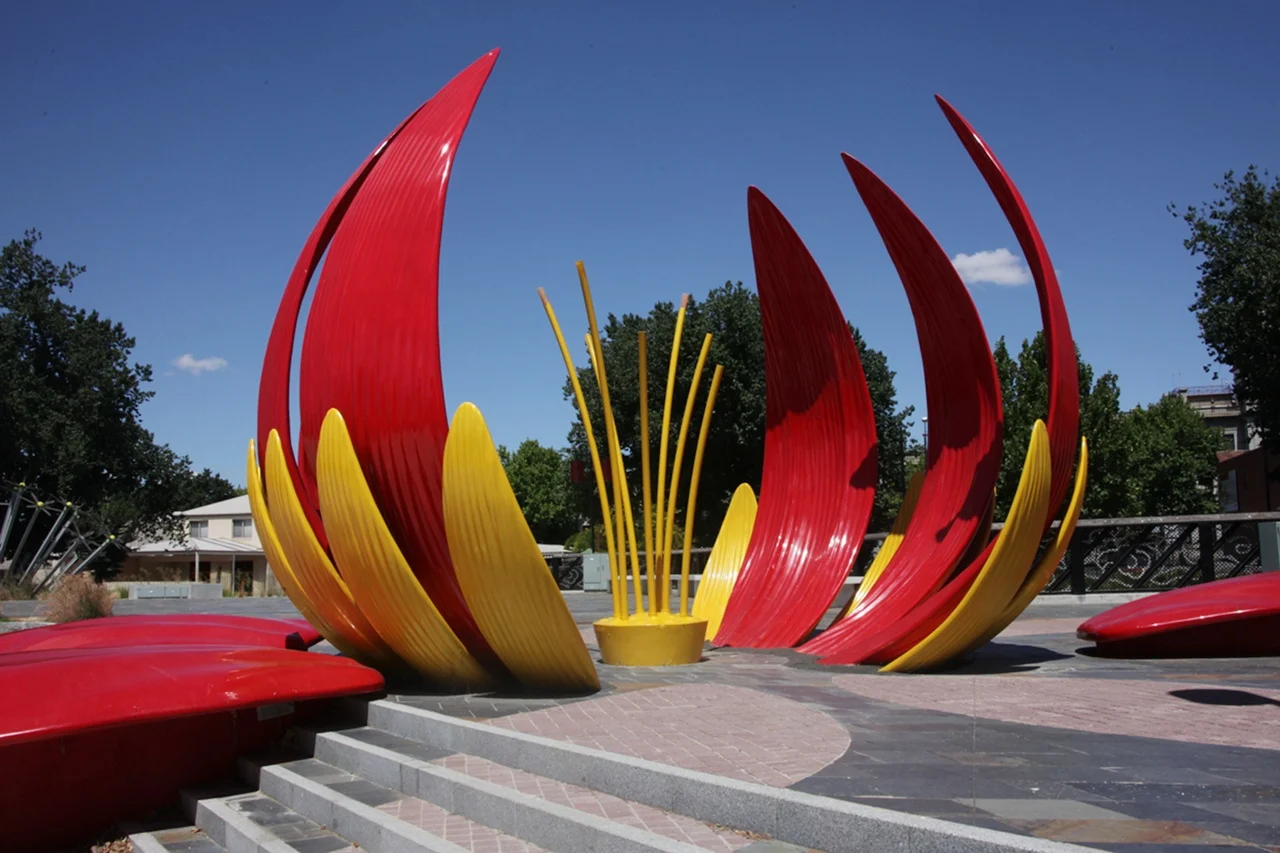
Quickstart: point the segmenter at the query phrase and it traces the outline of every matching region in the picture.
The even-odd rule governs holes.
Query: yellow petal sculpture
[[[910,519],[920,495],[925,473],[921,471],[912,475],[894,523],[871,564],[866,570],[855,593],[837,619],[843,619],[858,606],[878,580],[903,541]]]
[[[714,637],[719,627],[744,559],[754,525],[758,504],[753,489],[745,483],[738,486],[734,493],[720,530],[702,573],[692,607],[691,616],[707,620],[707,636]]]
[[[1054,542],[1031,571],[1011,602],[999,617],[982,636],[966,649],[965,653],[974,650],[993,639],[1006,629],[1044,589],[1051,579],[1066,551],[1074,534],[1083,506],[1087,483],[1088,461],[1088,438],[1081,440],[1081,449],[1072,496]]]
[[[1018,488],[1000,536],[980,573],[961,601],[941,625],[913,648],[882,669],[889,672],[925,669],[950,660],[984,635],[1010,604],[1027,577],[1027,567],[1034,562],[1049,511],[1051,474],[1048,432],[1042,421],[1036,421]]]
[[[434,684],[475,690],[489,686],[493,680],[461,642],[416,579],[378,509],[354,449],[343,416],[335,409],[328,411],[322,425],[316,459],[319,504],[333,556],[354,599],[360,603],[360,611],[388,646],[416,671]]]
[[[311,599],[291,567],[268,511],[263,486],[262,476],[257,461],[255,442],[250,440],[247,463],[247,490],[255,526],[271,569],[290,601],[324,638],[345,655],[366,662],[371,661],[358,646],[352,644],[321,615],[320,609]]]
[[[334,628],[346,644],[360,652],[360,656],[393,670],[403,670],[403,664],[368,621],[355,602],[347,585],[338,574],[307,521],[287,468],[278,432],[273,429],[269,436],[266,459],[267,508],[287,561],[313,604],[325,621]]]
[[[463,595],[483,635],[511,673],[525,685],[542,689],[579,692],[599,689],[598,676],[576,624],[524,518],[480,411],[471,403],[463,403],[456,412],[445,444],[443,472],[443,511],[451,555]]]

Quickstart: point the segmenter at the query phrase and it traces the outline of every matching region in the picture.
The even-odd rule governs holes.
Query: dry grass
[[[0,583],[0,602],[13,600],[18,601],[29,600],[33,598],[34,585],[29,582],[23,583],[7,580]]]
[[[95,582],[90,575],[75,575],[61,581],[47,600],[46,619],[52,622],[59,623],[110,616],[117,597],[111,589]]]

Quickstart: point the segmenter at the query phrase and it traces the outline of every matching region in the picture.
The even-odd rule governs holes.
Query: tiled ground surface
[[[884,676],[867,667],[821,667],[795,652],[711,651],[704,662],[693,667],[632,669],[599,666],[605,688],[596,698],[548,698],[401,696],[409,704],[669,763],[743,778],[754,760],[786,779],[767,782],[824,795],[1126,853],[1258,849],[1280,853],[1280,662],[1275,659],[1195,661],[1115,661],[1086,656],[1073,633],[1080,621],[1106,607],[1068,604],[1035,607],[974,659],[942,676]],[[778,747],[773,759],[740,753],[764,741]],[[595,647],[588,623],[583,619],[584,637]]]

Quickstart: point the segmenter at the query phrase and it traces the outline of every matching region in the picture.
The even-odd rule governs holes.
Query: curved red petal
[[[304,465],[313,466],[322,419],[331,407],[343,412],[371,489],[389,527],[423,587],[467,648],[485,663],[497,663],[465,604],[450,558],[441,509],[443,449],[448,429],[440,368],[438,317],[438,272],[441,234],[449,176],[459,142],[499,52],[493,51],[466,68],[409,119],[366,176],[332,239],[307,323],[301,365],[301,454]]]
[[[903,201],[871,171],[848,155],[841,156],[883,239],[906,290],[915,319],[925,375],[930,428],[926,478],[903,540],[878,582],[856,610],[800,650],[843,662],[858,662],[877,647],[874,641],[881,632],[890,630],[943,586],[979,528],[999,473],[1002,449],[1003,417],[999,378],[981,320],[969,293],[945,252]]]
[[[1072,486],[1072,473],[1079,443],[1079,384],[1076,352],[1063,299],[1054,268],[1038,229],[1020,193],[989,147],[966,120],[943,98],[935,96],[948,121],[983,176],[1014,231],[1037,288],[1046,340],[1047,368],[1049,380],[1049,409],[1046,424],[1049,433],[1052,468],[1050,520]]]
[[[749,547],[715,642],[722,645],[761,647],[793,646],[811,632],[840,590],[861,545],[869,523],[877,477],[876,433],[871,399],[852,335],[825,278],[793,228],[764,194],[752,186],[748,193],[748,212],[764,332],[766,384],[766,432],[763,476],[759,508]]]

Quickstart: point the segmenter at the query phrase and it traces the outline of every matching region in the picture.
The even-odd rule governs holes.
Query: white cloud
[[[959,253],[951,261],[965,284],[971,286],[983,283],[987,283],[1005,286],[1018,286],[1032,283],[1032,276],[1024,261],[1004,247],[994,250],[981,251],[971,254]]]
[[[204,372],[214,372],[224,368],[229,364],[225,358],[211,356],[197,359],[192,354],[187,353],[172,361],[173,366],[180,370],[197,376]]]

